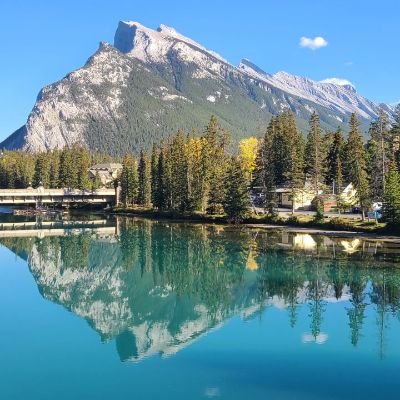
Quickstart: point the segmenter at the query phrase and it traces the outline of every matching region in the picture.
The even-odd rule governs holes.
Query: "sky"
[[[282,70],[317,80],[332,78],[347,79],[355,85],[359,93],[376,102],[394,103],[400,101],[400,83],[399,74],[400,0],[258,0],[237,1],[233,0],[204,0],[195,2],[176,0],[34,0],[0,0],[0,37],[1,41],[0,78],[0,141],[24,124],[40,89],[44,86],[60,79],[73,70],[82,66],[98,47],[100,40],[112,43],[118,20],[133,20],[155,29],[162,23],[195,40],[209,49],[217,52],[236,66],[242,58],[247,58],[266,71],[272,73]]]

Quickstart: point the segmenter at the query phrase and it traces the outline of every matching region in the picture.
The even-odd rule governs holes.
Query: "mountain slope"
[[[135,22],[120,22],[115,35],[114,46],[103,42],[97,51],[84,66],[68,75],[63,79],[42,89],[25,125],[12,134],[0,147],[10,149],[19,148],[32,152],[66,146],[79,142],[91,148],[116,154],[132,151],[136,153],[143,147],[149,149],[152,143],[168,137],[178,129],[191,130],[202,130],[212,114],[216,115],[223,126],[231,132],[234,140],[248,136],[261,134],[271,116],[288,107],[295,113],[300,128],[305,129],[311,112],[315,109],[319,114],[324,128],[331,129],[347,122],[351,112],[356,112],[364,124],[377,116],[378,106],[356,93],[354,87],[322,82],[317,82],[282,72],[272,75],[266,73],[247,60],[243,60],[239,67],[233,66],[217,54],[178,33],[173,29],[162,25],[155,31]]]

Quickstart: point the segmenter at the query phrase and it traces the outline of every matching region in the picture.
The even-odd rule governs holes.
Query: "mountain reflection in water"
[[[303,333],[302,342],[324,344],[329,338],[329,334],[323,331],[324,318],[331,303],[343,302],[347,316],[342,328],[348,331],[348,339],[355,347],[359,343],[368,309],[376,318],[377,352],[383,358],[385,350],[385,330],[390,329],[390,321],[399,316],[400,294],[399,246],[395,243],[353,238],[330,238],[326,236],[197,224],[169,223],[130,218],[117,220],[115,232],[89,230],[85,232],[69,231],[60,236],[0,238],[0,242],[26,260],[43,297],[61,305],[86,320],[105,342],[114,339],[121,360],[139,360],[154,354],[171,355],[237,314],[245,319],[260,315],[268,306],[287,310],[288,329],[298,323],[299,309],[306,306],[308,331]]]

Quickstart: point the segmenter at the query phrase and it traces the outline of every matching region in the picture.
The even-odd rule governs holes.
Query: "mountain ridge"
[[[236,67],[216,53],[207,49],[195,41],[180,34],[173,28],[163,25],[154,30],[132,21],[120,21],[114,37],[114,45],[102,41],[97,50],[82,67],[70,73],[60,80],[43,88],[25,124],[0,144],[0,148],[37,152],[71,145],[78,142],[92,149],[119,154],[129,151],[136,153],[143,147],[149,149],[152,143],[166,139],[178,129],[201,131],[213,113],[219,118],[223,126],[231,132],[234,140],[261,134],[271,116],[287,108],[292,109],[301,129],[305,130],[310,113],[315,110],[320,114],[322,125],[325,129],[334,129],[339,125],[346,125],[351,112],[356,112],[365,126],[377,116],[379,105],[359,95],[353,86],[336,84],[331,82],[320,82],[281,71],[274,74],[267,73],[250,61],[245,59]],[[383,105],[388,114],[394,110],[390,105]]]

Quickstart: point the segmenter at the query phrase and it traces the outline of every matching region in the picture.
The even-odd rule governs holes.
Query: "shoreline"
[[[215,217],[198,214],[192,215],[186,215],[173,212],[160,212],[148,210],[129,210],[125,209],[117,210],[114,209],[109,211],[105,210],[105,214],[117,216],[146,218],[163,220],[173,222],[200,223],[205,223],[230,226],[230,227],[271,230],[284,230],[288,232],[307,233],[317,235],[322,235],[332,237],[355,237],[366,240],[370,239],[379,240],[395,243],[400,243],[400,236],[390,232],[386,232],[382,227],[374,228],[366,228],[362,229],[348,225],[346,229],[342,229],[326,222],[318,225],[314,223],[285,224],[284,220],[275,223],[264,219],[255,220],[255,218],[249,218],[242,223],[238,224],[231,224],[225,217],[217,216]]]

